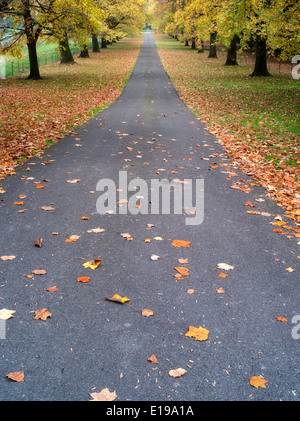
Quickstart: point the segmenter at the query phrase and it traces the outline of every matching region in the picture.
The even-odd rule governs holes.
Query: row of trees
[[[145,0],[22,0],[0,0],[0,54],[8,53],[14,56],[20,56],[27,45],[30,64],[30,70],[29,79],[40,79],[37,51],[37,45],[42,40],[58,42],[61,56],[62,63],[69,63],[74,61],[69,45],[69,40],[73,39],[80,47],[82,56],[87,55],[88,40],[92,37],[93,41],[93,51],[100,51],[98,37],[102,39],[102,47],[106,47],[107,41],[118,39],[141,30],[145,23]]]
[[[227,65],[237,65],[236,54],[238,46],[242,51],[250,48],[255,50],[255,66],[252,76],[269,76],[267,65],[267,53],[271,54],[280,60],[290,60],[300,52],[300,0],[151,0],[150,8],[148,15],[152,21],[152,25],[160,32],[165,32],[182,41],[191,42],[194,49],[198,46],[199,52],[203,52],[203,42],[210,40],[210,48],[209,57],[216,57],[216,45],[220,43],[228,47]]]

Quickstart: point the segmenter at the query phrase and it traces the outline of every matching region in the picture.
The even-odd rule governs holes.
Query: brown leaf
[[[286,318],[279,316],[274,317],[276,318],[276,320],[283,322],[287,322],[288,320]]]
[[[49,317],[53,316],[52,315],[48,310],[47,308],[43,308],[35,311],[35,315],[34,319],[38,319],[45,320]]]
[[[47,287],[46,291],[53,292],[57,291],[59,289],[55,286],[52,287],[48,288]]]
[[[158,361],[155,355],[153,353],[148,359],[148,361],[153,363],[158,364]]]
[[[44,238],[39,238],[34,241],[34,245],[38,247],[42,247],[43,239]]]
[[[42,206],[41,209],[47,211],[55,210],[56,209],[51,206]]]
[[[200,326],[197,328],[193,326],[189,326],[189,330],[188,331],[185,335],[186,336],[195,338],[195,340],[202,341],[207,340],[209,332],[210,331]]]

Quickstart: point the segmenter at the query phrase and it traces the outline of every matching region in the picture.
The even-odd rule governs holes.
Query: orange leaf
[[[12,381],[20,382],[24,380],[24,373],[21,371],[17,372],[12,372],[6,375],[9,379],[14,380]]]
[[[255,387],[258,388],[258,387],[265,388],[266,388],[265,383],[267,383],[268,382],[261,377],[259,376],[253,376],[250,380],[250,384]]]
[[[79,277],[76,279],[80,282],[84,283],[89,282],[91,278],[90,277],[82,276],[84,277]]]
[[[190,241],[179,240],[177,239],[173,241],[172,244],[175,247],[184,247],[189,248],[191,243]]]
[[[274,317],[276,318],[276,320],[283,322],[287,322],[287,319],[283,317],[279,316]]]
[[[189,269],[188,269],[184,267],[175,267],[174,269],[183,276],[189,276],[190,274],[190,273]]]
[[[153,363],[158,364],[158,361],[155,355],[153,353],[148,359],[148,361]]]

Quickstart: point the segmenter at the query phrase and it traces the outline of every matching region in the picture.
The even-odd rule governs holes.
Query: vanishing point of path
[[[5,323],[5,339],[0,339],[0,401],[89,401],[92,393],[106,388],[117,393],[117,401],[227,401],[299,400],[299,334],[292,317],[299,315],[299,252],[296,241],[273,232],[274,216],[283,212],[250,177],[237,169],[216,139],[180,100],[160,62],[151,33],[146,33],[139,59],[124,92],[116,102],[63,140],[21,167],[2,184],[7,193],[1,197],[0,256],[17,256],[14,260],[0,262],[0,307],[16,311]],[[95,204],[101,193],[95,190],[100,179],[113,179],[118,189],[119,171],[127,171],[128,181],[139,177],[150,185],[152,179],[204,180],[204,219],[201,225],[186,225],[190,210],[185,208],[181,214],[120,214],[119,205],[127,206],[126,202],[118,203],[117,214],[98,215]],[[185,336],[190,326],[209,329],[208,339],[201,342]],[[254,388],[248,381],[253,376],[261,376],[267,381],[266,388]],[[46,307],[52,315],[45,320],[34,319],[35,311]],[[103,261],[96,270],[83,267],[83,263],[100,257]],[[6,374],[23,370],[25,377],[22,382],[11,381]],[[105,300],[115,294],[131,299],[123,305]],[[168,370],[180,367],[187,371],[181,378],[172,378]],[[186,267],[191,274],[177,280],[175,267]],[[259,214],[249,214],[244,202],[253,202]],[[174,239],[189,241],[190,247],[173,247]],[[250,193],[229,187],[235,183],[251,187]],[[140,313],[148,308],[155,313],[147,318]],[[234,267],[230,270],[218,269],[220,262]],[[34,246],[34,240],[43,237],[43,247]],[[44,275],[31,274],[36,269],[46,270]],[[78,282],[77,277],[90,277],[89,282]],[[158,364],[147,361],[152,354],[156,356]],[[105,229],[101,233],[86,232],[96,228]],[[77,241],[65,242],[73,235],[79,236]],[[129,233],[132,241],[119,235]],[[45,291],[56,285],[57,291]],[[13,204],[24,201],[23,207]],[[275,317],[285,317],[285,323]],[[36,188],[38,181],[44,189]],[[152,261],[151,255],[160,256]]]

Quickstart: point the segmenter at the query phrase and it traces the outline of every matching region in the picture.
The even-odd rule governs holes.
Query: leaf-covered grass
[[[219,139],[225,147],[229,155],[235,158],[243,170],[250,173],[259,180],[262,185],[267,188],[269,194],[294,214],[299,207],[300,191],[300,81],[288,76],[274,74],[269,78],[249,77],[253,70],[249,65],[229,66],[224,66],[224,59],[207,59],[208,52],[198,53],[179,42],[165,35],[155,35],[157,47],[164,66],[181,97]]]
[[[113,44],[99,53],[90,53],[90,58],[82,59],[75,55],[76,65],[62,65],[56,63],[40,67],[42,79],[37,81],[27,80],[25,75],[16,75],[0,81],[0,174],[4,175],[12,173],[15,167],[31,156],[60,139],[76,125],[80,125],[94,114],[117,99],[126,84],[137,59],[142,41],[142,36],[135,36]]]

